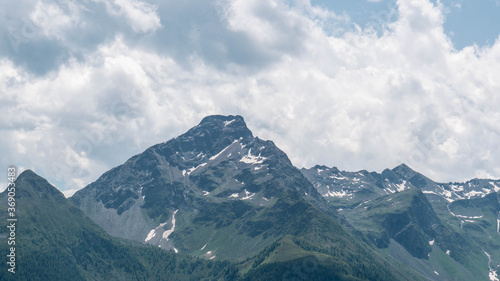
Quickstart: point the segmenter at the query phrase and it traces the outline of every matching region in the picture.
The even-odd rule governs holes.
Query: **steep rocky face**
[[[12,274],[5,270],[0,271],[0,280],[139,280],[147,280],[153,276],[160,276],[154,280],[191,280],[197,277],[215,280],[227,277],[227,280],[234,280],[235,271],[230,265],[194,259],[190,257],[180,256],[153,248],[112,237],[103,230],[66,199],[60,191],[32,171],[28,170],[20,174],[15,183],[16,193],[16,244],[11,246],[16,247],[16,273]],[[0,194],[0,217],[4,222],[7,218],[7,191]],[[6,254],[10,246],[6,243],[1,243],[0,250]],[[4,236],[8,229],[4,227],[0,230],[0,236]]]
[[[364,200],[372,199],[376,197],[401,191],[414,187],[412,184],[391,170],[386,170],[381,174],[364,170],[356,172],[339,171],[336,167],[331,168],[318,165],[309,169],[303,168],[301,171],[305,176],[328,201],[337,200],[343,200],[347,202],[353,202],[354,205]]]
[[[488,194],[500,191],[500,180],[493,180],[475,179],[462,183],[438,183],[413,170],[405,164],[401,164],[393,169],[385,169],[382,173],[368,172],[364,170],[357,172],[351,172],[341,171],[334,167],[332,168],[318,165],[309,169],[301,169],[303,174],[328,201],[334,201],[338,204],[341,203],[347,207],[355,206],[361,202],[376,198],[379,196],[399,192],[412,188],[420,188],[428,198],[432,200],[437,200],[445,202],[452,202],[456,200],[465,199],[481,198]]]
[[[388,247],[391,238],[398,242],[414,256],[418,258],[426,258],[431,251],[429,241],[434,239],[439,231],[443,229],[441,222],[434,212],[430,204],[420,190],[414,189],[391,195],[383,196],[373,200],[363,203],[356,207],[350,212],[345,212],[348,219],[356,227],[366,232],[368,237],[380,247]]]
[[[366,243],[378,246],[387,263],[394,265],[401,256],[416,266],[415,270],[432,280],[470,280],[471,276],[488,277],[480,268],[489,263],[480,247],[496,255],[486,241],[480,241],[460,226],[460,218],[452,213],[456,201],[488,198],[498,190],[499,181],[473,180],[464,184],[436,183],[403,164],[391,170],[387,169],[380,173],[363,171],[346,172],[324,166],[318,166],[300,171],[293,166],[287,156],[271,142],[254,137],[241,116],[209,116],[183,135],[152,147],[103,175],[96,181],[74,195],[71,200],[110,234],[152,244],[161,248],[211,259],[247,260],[259,268],[265,267],[267,260],[274,261],[276,253],[268,251],[266,257],[256,258],[280,241],[279,251],[281,258],[292,249],[300,256],[314,252],[325,254],[330,257],[339,255],[352,261],[357,260],[356,251],[364,251],[373,259],[373,254],[359,238],[359,233],[363,233]],[[481,233],[491,233],[491,227]],[[349,268],[356,272],[356,265]],[[484,224],[492,222],[490,217]]]
[[[497,193],[491,193],[486,196],[472,199],[464,199],[455,201],[449,204],[447,208],[452,217],[449,221],[454,221],[456,226],[466,233],[476,241],[477,246],[488,260],[488,267],[490,272],[490,276],[496,276],[500,268],[500,195]]]
[[[483,276],[477,280],[487,277],[487,273],[482,267],[487,263],[481,250],[477,246],[477,242],[464,231],[458,230],[452,225],[454,221],[447,220],[439,217],[425,195],[417,188],[412,188],[407,190],[382,196],[362,203],[352,209],[346,209],[341,211],[355,228],[364,233],[367,238],[380,248],[387,248],[394,249],[396,243],[414,258],[406,258],[409,263],[422,264],[439,271],[440,275],[456,280],[468,280],[472,276]],[[456,274],[458,265],[462,273]],[[400,249],[397,255],[401,255]]]
[[[235,241],[258,244],[251,251],[256,251],[274,240],[271,228],[256,235],[256,229],[266,229],[261,227],[244,230],[250,223],[252,216],[264,208],[273,206],[283,192],[291,192],[325,211],[333,213],[322,197],[305,177],[291,163],[287,156],[271,142],[254,137],[241,116],[210,116],[205,118],[196,126],[184,134],[169,141],[151,147],[142,153],[131,158],[125,163],[104,174],[96,181],[75,194],[70,200],[107,231],[113,235],[149,243],[168,249],[204,255],[200,249],[207,243],[206,249],[210,248],[210,243],[219,243],[213,238],[240,236]],[[227,245],[221,246],[220,256],[238,254]],[[209,222],[204,224],[193,223],[198,221]],[[241,253],[240,258],[251,253]],[[213,211],[211,218],[205,216]],[[252,239],[244,240],[248,234]],[[211,252],[207,257],[212,257]]]
[[[491,237],[498,237],[499,213],[495,204],[499,192],[500,181],[475,179],[464,183],[437,183],[410,168],[404,163],[391,170],[387,169],[380,173],[363,171],[355,172],[347,172],[324,166],[316,166],[310,169],[301,169],[302,173],[308,178],[329,203],[345,215],[352,226],[365,234],[367,238],[381,248],[389,247],[394,250],[393,241],[410,254],[415,259],[428,260],[429,267],[438,267],[439,259],[434,256],[439,252],[445,257],[451,257],[452,261],[446,262],[448,269],[456,268],[440,274],[448,274],[448,278],[466,280],[465,276],[488,277],[488,272],[484,270],[489,263],[490,272],[496,271],[500,256],[498,252],[498,242]],[[453,272],[459,271],[456,266],[469,270],[453,277]],[[406,262],[418,264],[409,257]]]

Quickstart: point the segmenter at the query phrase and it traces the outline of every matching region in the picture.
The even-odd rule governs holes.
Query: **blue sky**
[[[496,0],[444,0],[439,2],[446,8],[446,20],[444,25],[445,31],[452,41],[457,49],[461,49],[474,44],[481,45],[489,45],[493,44],[498,36],[500,29],[500,1]],[[351,19],[353,23],[363,26],[376,23],[380,20],[396,20],[397,14],[396,0],[389,0],[369,1],[365,0],[337,1],[312,0],[311,3],[328,8],[338,14],[346,13]]]
[[[381,171],[404,163],[437,181],[462,181],[474,178],[500,178],[500,79],[499,3],[491,0],[436,1],[424,0],[374,1],[244,0],[65,0],[6,0],[0,8],[0,111],[5,113],[0,121],[0,166],[16,165],[21,169],[33,169],[68,194],[96,180],[100,175],[150,146],[171,139],[193,127],[204,117],[211,114],[242,115],[255,135],[275,142],[298,168],[322,164],[352,171],[359,170]]]

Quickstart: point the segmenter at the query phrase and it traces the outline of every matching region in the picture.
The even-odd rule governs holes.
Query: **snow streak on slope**
[[[497,222],[497,232],[500,236],[500,212],[498,213]]]
[[[168,222],[164,222],[154,229],[151,230],[145,239],[145,242],[147,242],[156,236],[156,231],[159,229],[164,227]],[[175,214],[176,214],[178,210],[177,210],[173,213],[172,220],[172,224],[173,224],[172,228],[164,232],[162,237],[168,240],[168,236],[175,230]]]
[[[168,241],[168,238],[170,235],[175,229],[176,219],[175,221],[175,216],[178,211],[177,209],[173,214],[172,217],[172,228],[168,230],[167,230],[164,232],[162,237]]]
[[[220,156],[220,155],[235,143],[239,141],[237,140],[234,141],[228,146],[222,150],[217,154],[209,158],[209,160],[213,160]]]
[[[489,274],[490,281],[500,281],[498,278],[497,272],[491,268],[491,257],[483,248],[483,252],[487,255],[489,262],[488,260]]]

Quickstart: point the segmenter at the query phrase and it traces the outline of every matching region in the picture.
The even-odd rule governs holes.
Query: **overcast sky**
[[[500,178],[500,4],[498,0],[397,0],[322,1],[318,0],[215,0],[179,1],[105,0],[60,1],[5,0],[0,7],[0,93],[1,165],[5,170],[5,180],[9,165],[32,169],[69,194],[97,179],[101,174],[154,144],[171,139],[193,127],[207,114],[240,114],[257,137],[273,141],[286,152],[297,167],[310,167],[318,163],[351,171],[364,169],[378,172],[404,163],[437,181],[462,181],[474,178]]]

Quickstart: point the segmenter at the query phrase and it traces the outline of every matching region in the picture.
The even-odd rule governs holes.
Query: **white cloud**
[[[105,3],[109,13],[116,16],[122,16],[126,18],[129,24],[135,32],[145,32],[145,33],[154,31],[160,27],[161,27],[161,23],[159,15],[157,13],[157,7],[151,4],[144,1],[138,0],[117,0],[109,1],[97,0],[93,1],[101,2]]]
[[[70,190],[66,190],[62,191],[62,192],[66,198],[68,198],[72,196],[73,196],[73,194],[77,192],[80,189],[68,189]]]
[[[204,11],[219,14],[190,17],[190,32],[177,33],[169,26],[159,28],[160,19],[176,20],[181,27],[184,23],[182,16],[175,18],[163,16],[170,9],[141,2],[113,2],[124,7],[107,6],[138,32],[152,32],[151,37],[135,39],[119,30],[111,37],[63,62],[49,75],[33,75],[11,57],[0,58],[0,109],[8,114],[0,123],[4,136],[1,147],[3,165],[16,164],[40,172],[62,190],[80,188],[96,179],[102,173],[151,145],[165,141],[186,131],[208,114],[242,114],[256,135],[273,141],[289,155],[293,163],[299,166],[326,164],[349,170],[365,169],[378,171],[405,162],[434,179],[444,181],[466,180],[479,174],[500,178],[498,167],[500,122],[498,91],[500,84],[495,74],[500,72],[500,41],[489,47],[473,46],[457,51],[444,33],[442,8],[424,0],[399,0],[399,19],[387,25],[387,29],[377,35],[368,29],[347,32],[340,35],[325,31],[325,21],[346,21],[303,1],[291,8],[281,1],[263,2],[259,1],[201,2]],[[93,26],[83,15],[78,21],[68,20],[68,27],[58,40],[70,41],[71,26]],[[45,32],[52,34],[64,25],[53,23]],[[185,6],[197,15],[196,4]],[[177,40],[159,40],[163,35]],[[142,13],[145,21],[134,21]]]
[[[34,9],[29,16],[34,26],[38,27],[38,32],[49,38],[55,38],[64,41],[65,39],[66,32],[71,29],[80,22],[80,8],[74,3],[70,2],[66,2],[64,7],[59,4],[54,3],[38,1]]]

